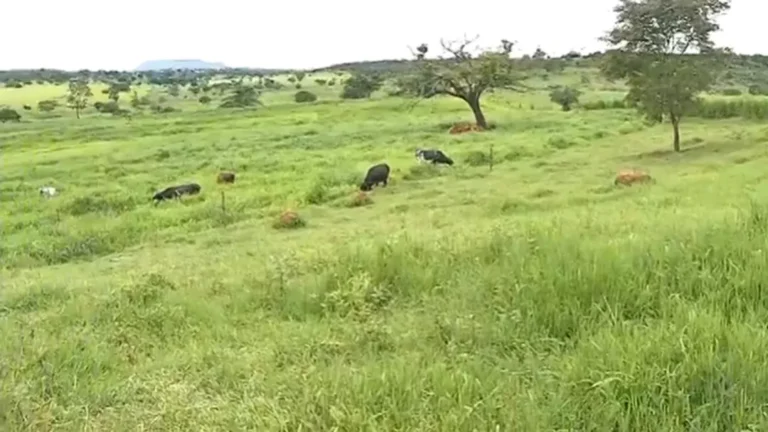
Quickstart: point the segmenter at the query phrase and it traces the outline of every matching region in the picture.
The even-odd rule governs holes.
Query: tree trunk
[[[670,118],[673,128],[674,139],[673,142],[673,147],[675,152],[681,152],[680,139],[679,124],[680,118],[674,114],[670,114]]]
[[[487,122],[480,106],[480,96],[475,96],[471,95],[466,101],[472,110],[474,115],[477,126],[483,129],[487,129]]]
[[[80,111],[79,107],[76,106],[75,108],[76,114],[76,118],[79,119],[80,119]]]

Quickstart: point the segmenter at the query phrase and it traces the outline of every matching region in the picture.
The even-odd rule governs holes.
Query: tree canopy
[[[660,122],[666,118],[672,123],[674,135],[673,149],[681,152],[679,126],[681,118],[697,104],[699,93],[710,88],[716,78],[720,57],[711,39],[712,33],[720,29],[715,19],[730,8],[729,0],[620,0],[620,4],[614,10],[617,15],[615,27],[603,39],[615,48],[607,56],[602,68],[605,75],[612,79],[625,79],[630,89],[626,99],[651,121]]]
[[[514,42],[502,39],[500,48],[480,50],[480,54],[474,55],[470,52],[470,47],[478,38],[466,39],[459,42],[448,42],[441,40],[442,55],[435,59],[426,58],[429,51],[427,44],[421,44],[414,54],[417,60],[416,72],[406,79],[402,80],[400,85],[404,93],[423,98],[430,98],[437,95],[448,95],[465,101],[473,112],[477,125],[486,129],[488,125],[480,104],[481,97],[487,91],[495,89],[520,89],[519,84],[522,78],[510,57]]]

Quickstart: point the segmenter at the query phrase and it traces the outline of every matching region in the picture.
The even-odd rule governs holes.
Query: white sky
[[[219,0],[212,2],[169,0],[134,0],[126,2],[87,0],[28,0],[3,2],[1,34],[13,42],[0,46],[0,70],[24,68],[95,69],[131,70],[147,59],[197,59],[222,62],[231,67],[243,66],[273,68],[313,68],[351,61],[410,58],[409,47],[425,42],[435,49],[441,36],[450,39],[479,34],[483,45],[496,46],[501,38],[517,41],[516,54],[531,53],[539,46],[553,56],[573,50],[586,52],[604,48],[597,39],[613,25],[615,0],[469,0],[394,0],[367,3],[351,0],[295,0],[286,2],[274,0]],[[740,53],[768,53],[764,19],[768,14],[768,0],[732,0],[732,10],[720,20],[723,29],[716,37],[717,42]]]

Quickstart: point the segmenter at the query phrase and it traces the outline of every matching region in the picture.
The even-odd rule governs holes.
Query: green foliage
[[[316,84],[320,86],[324,86],[327,85],[328,81],[329,80],[323,79],[321,79],[319,78],[314,80]]]
[[[739,96],[743,94],[742,90],[735,88],[726,88],[721,91],[721,95],[722,94],[726,96]]]
[[[763,95],[768,96],[768,85],[753,84],[749,86],[748,91],[749,95],[756,95],[754,96]]]
[[[52,100],[47,100],[39,101],[37,105],[38,111],[43,112],[50,112],[54,110],[58,107],[59,104],[57,100],[56,100],[50,99]]]
[[[294,98],[295,102],[300,103],[309,103],[317,101],[317,96],[313,93],[305,90],[301,90],[295,93]]]
[[[211,97],[207,95],[202,95],[198,100],[200,103],[205,105],[210,103],[212,100],[212,98]]]
[[[355,74],[348,79],[344,84],[343,90],[341,94],[341,99],[363,99],[370,98],[371,95],[382,87],[384,80],[382,76],[375,74]]]
[[[99,112],[103,114],[109,114],[117,116],[122,115],[128,114],[128,111],[120,108],[118,101],[111,100],[107,102],[96,102],[93,104],[95,109]]]
[[[232,85],[231,93],[224,98],[223,103],[219,106],[222,108],[242,108],[259,106],[263,106],[259,99],[260,94],[254,86],[244,84],[241,80]]]
[[[79,120],[81,110],[86,109],[88,102],[88,98],[93,95],[87,79],[81,77],[70,80],[66,100],[69,108],[75,110],[76,116]]]
[[[0,122],[4,123],[10,121],[15,122],[19,122],[22,116],[16,111],[10,108],[4,107],[0,107]]]
[[[416,71],[399,80],[398,84],[405,94],[417,97],[428,98],[439,95],[448,95],[465,101],[473,111],[477,125],[484,129],[488,126],[480,105],[480,99],[486,91],[496,89],[518,89],[522,77],[509,57],[514,43],[502,39],[501,48],[494,50],[486,50],[477,55],[468,51],[468,46],[476,41],[472,39],[460,42],[448,43],[441,41],[442,49],[449,59],[426,59],[429,50],[427,44],[422,44],[416,49]]]
[[[258,112],[196,108],[163,116],[138,116],[129,123],[95,115],[80,123],[71,115],[50,122],[23,115],[23,123],[0,125],[0,222],[0,279],[0,423],[6,431],[63,430],[463,431],[757,431],[763,428],[768,400],[768,304],[765,300],[768,242],[766,123],[735,120],[689,122],[686,142],[697,143],[680,158],[660,149],[658,128],[643,130],[632,111],[562,113],[548,108],[547,89],[531,94],[494,93],[492,110],[500,125],[493,133],[450,136],[441,122],[461,118],[463,105],[450,100],[402,110],[400,101],[386,100],[317,104],[310,110],[287,106]],[[200,196],[154,207],[149,197],[162,187],[189,181],[203,184]],[[393,183],[368,194],[356,194],[368,166],[386,160],[392,167]],[[614,173],[625,166],[646,169],[659,182],[651,188],[613,188]],[[440,147],[460,162],[452,168],[416,164],[413,148]],[[15,106],[57,96],[52,87],[1,91]],[[227,187],[225,212],[213,177],[220,170],[233,170],[243,180]],[[494,147],[495,170],[463,163],[467,153]],[[310,220],[305,229],[290,230],[302,219],[276,213],[289,206]],[[51,184],[61,192],[51,200],[37,196],[37,187]],[[589,90],[582,100],[616,97],[616,91]],[[578,71],[552,77],[552,83],[578,83]],[[550,136],[583,146],[553,151]],[[289,101],[296,91],[288,88],[270,100]],[[702,103],[741,102],[741,98],[718,98]],[[178,99],[167,98],[172,107],[188,106]],[[304,203],[316,187],[315,206]],[[744,96],[745,104],[766,99]]]
[[[710,89],[719,71],[719,56],[715,55],[711,34],[719,29],[714,17],[730,9],[729,1],[713,0],[622,0],[616,8],[617,23],[605,39],[618,50],[609,54],[603,66],[603,71],[610,79],[625,79],[630,89],[627,97],[649,120],[659,122],[667,117],[674,127],[674,149],[680,152],[679,120],[696,106],[698,93]],[[686,56],[692,49],[709,55],[707,56]]]
[[[491,162],[491,158],[489,153],[478,150],[475,150],[470,152],[465,156],[464,160],[467,165],[472,166],[488,166]]]
[[[295,77],[297,83],[301,83],[305,77],[306,76],[306,72],[300,71],[298,71],[294,73],[294,77]]]
[[[578,104],[581,93],[579,90],[567,86],[565,87],[559,87],[552,90],[549,95],[551,101],[561,106],[563,111],[570,111],[573,105]]]
[[[180,94],[180,87],[178,83],[172,83],[167,86],[167,91],[170,96],[174,97],[178,97]]]
[[[123,92],[127,93],[131,91],[130,84],[123,82],[112,82],[106,90],[107,94],[108,94],[108,98],[115,102],[119,101],[119,93]]]

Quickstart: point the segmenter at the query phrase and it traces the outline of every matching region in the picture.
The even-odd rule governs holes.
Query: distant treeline
[[[0,82],[6,87],[21,87],[34,84],[66,84],[72,77],[86,77],[91,80],[110,83],[115,82],[122,82],[130,84],[146,83],[158,85],[180,84],[184,85],[214,77],[222,77],[226,79],[237,79],[241,77],[252,77],[277,75],[292,72],[286,69],[229,68],[225,69],[187,69],[144,71],[88,70],[68,71],[44,69],[0,71]],[[768,55],[731,55],[728,69],[723,76],[726,81],[745,83],[768,83]],[[601,51],[584,55],[574,52],[558,57],[546,57],[543,52],[538,52],[533,56],[525,56],[514,61],[556,72],[566,67],[589,68],[598,67],[604,55]],[[388,75],[397,75],[412,70],[414,62],[410,60],[381,60],[338,64],[308,72],[312,73],[327,72],[374,73]]]

